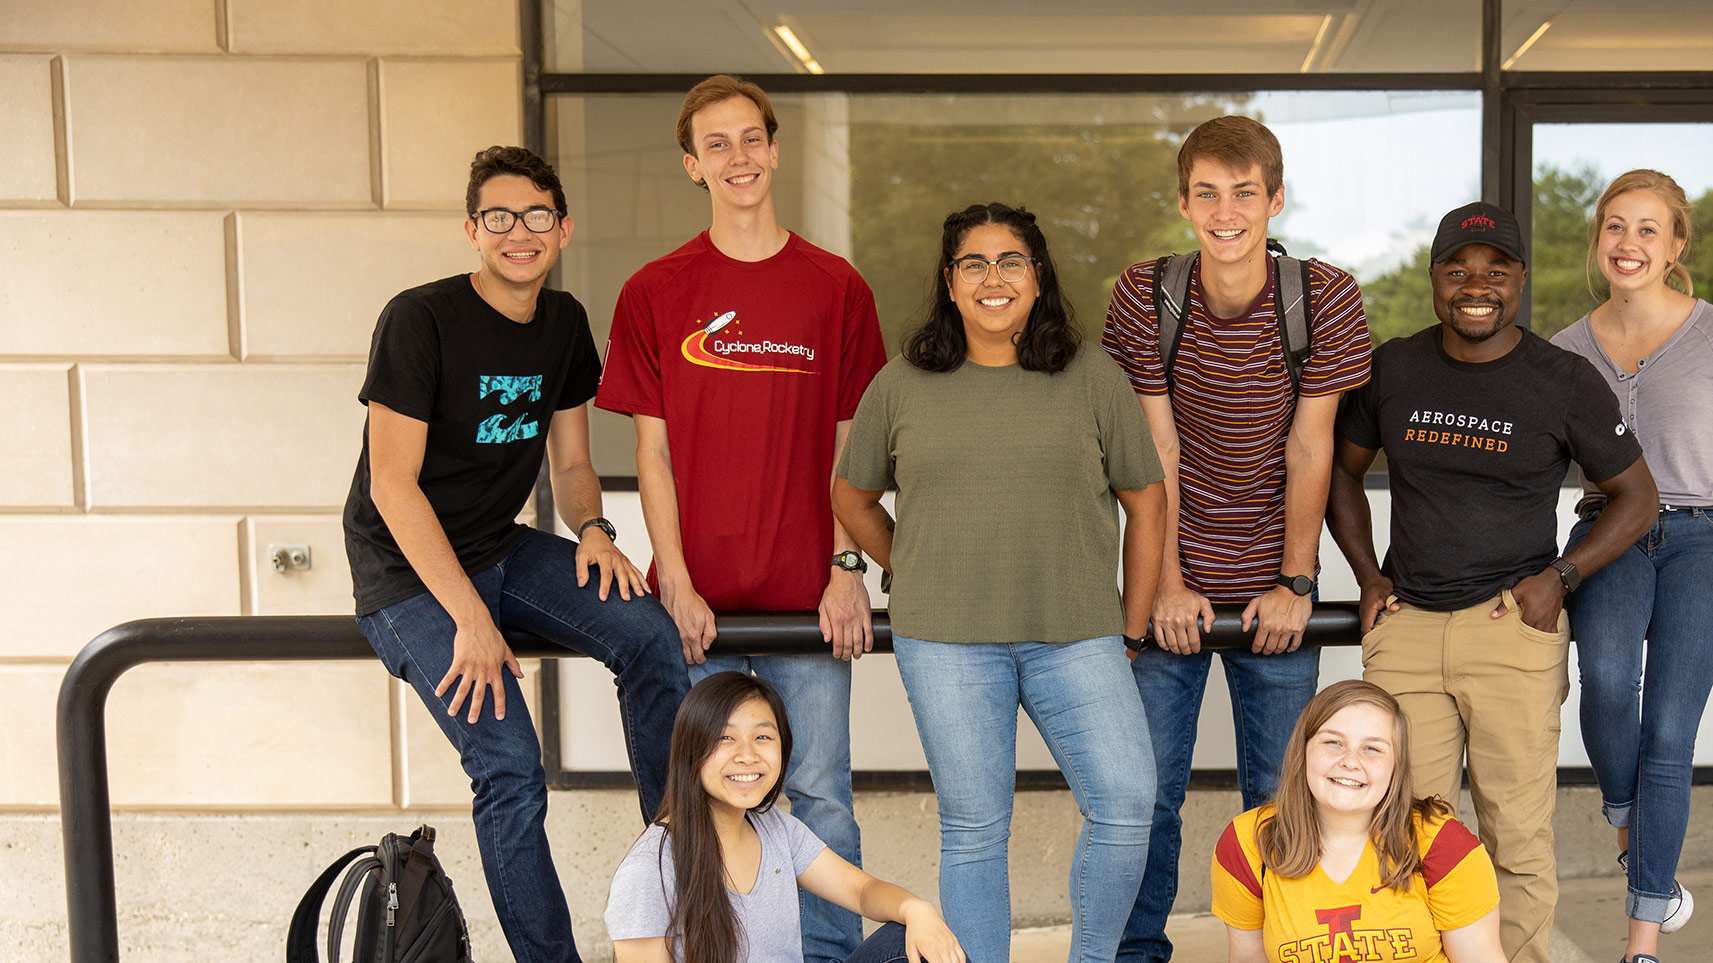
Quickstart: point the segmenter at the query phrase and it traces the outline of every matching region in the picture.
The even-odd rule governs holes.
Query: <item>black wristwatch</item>
[[[599,528],[611,540],[616,541],[616,530],[612,523],[604,517],[598,516],[586,521],[579,526],[577,536],[580,541],[585,531],[592,526]]]
[[[833,555],[831,562],[832,566],[843,570],[860,574],[868,571],[868,565],[859,552],[849,550]]]
[[[1315,582],[1311,577],[1302,575],[1294,576],[1287,576],[1281,573],[1276,579],[1276,585],[1288,588],[1298,596],[1307,596],[1314,590]]]
[[[1567,594],[1576,590],[1582,578],[1576,565],[1561,556],[1554,559],[1549,563],[1549,567],[1557,571]]]

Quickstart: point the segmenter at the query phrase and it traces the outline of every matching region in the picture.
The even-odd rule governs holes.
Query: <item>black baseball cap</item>
[[[1489,245],[1520,262],[1526,263],[1519,226],[1514,216],[1508,210],[1483,202],[1474,202],[1451,211],[1442,218],[1431,245],[1431,263],[1437,264],[1448,258],[1463,246],[1476,243]]]

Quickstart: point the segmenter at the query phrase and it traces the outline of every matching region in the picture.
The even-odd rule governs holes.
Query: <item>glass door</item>
[[[1675,178],[1694,206],[1691,246],[1685,261],[1701,298],[1713,291],[1713,245],[1706,241],[1713,219],[1713,95],[1677,93],[1677,104],[1575,103],[1526,104],[1516,107],[1511,189],[1515,211],[1528,238],[1530,279],[1523,314],[1534,333],[1549,338],[1584,315],[1607,296],[1602,277],[1587,267],[1590,220],[1601,193],[1620,174],[1640,167],[1658,170]],[[1589,766],[1577,717],[1580,695],[1573,644],[1570,693],[1563,706],[1559,764],[1576,770]],[[1561,492],[1559,518],[1561,544],[1575,519],[1573,508],[1581,493],[1574,469]],[[1703,716],[1695,759],[1697,767],[1713,766],[1713,715]]]

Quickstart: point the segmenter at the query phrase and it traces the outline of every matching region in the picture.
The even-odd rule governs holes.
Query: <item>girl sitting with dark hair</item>
[[[692,687],[678,712],[672,733],[665,796],[657,819],[632,846],[614,877],[604,918],[620,963],[802,963],[798,887],[868,918],[888,923],[861,945],[847,963],[886,963],[908,959],[913,963],[967,963],[963,952],[933,906],[898,886],[876,879],[831,851],[798,820],[773,808],[791,749],[790,727],[782,700],[768,681],[737,672],[720,672]]]
[[[1437,797],[1414,799],[1410,774],[1408,722],[1395,698],[1379,687],[1356,679],[1326,686],[1304,709],[1287,743],[1277,798],[1232,820],[1218,842],[1212,865],[1213,913],[1227,924],[1230,963],[1276,963],[1286,960],[1418,961],[1422,963],[1505,963],[1499,937],[1498,889],[1493,866],[1483,846]]]
[[[1124,635],[1142,636],[1161,568],[1165,520],[1161,468],[1140,406],[1126,377],[1102,350],[1082,350],[1044,236],[1033,214],[998,203],[973,206],[946,217],[928,319],[869,386],[851,423],[833,493],[834,513],[859,546],[893,575],[890,613],[895,653],[936,789],[941,829],[940,895],[947,921],[974,959],[1008,961],[1011,932],[1007,848],[1015,785],[1016,726],[1019,706],[1028,712],[1064,772],[1086,821],[1077,839],[1070,883],[1074,963],[1111,963],[1140,883],[1154,801],[1154,766],[1144,710],[1126,660]],[[897,537],[879,497],[896,481]],[[1124,591],[1118,589],[1120,504],[1130,520],[1122,540]]]

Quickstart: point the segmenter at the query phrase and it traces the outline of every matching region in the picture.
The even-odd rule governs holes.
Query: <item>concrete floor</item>
[[[1614,875],[1561,881],[1555,931],[1552,946],[1552,963],[1611,963],[1622,958],[1627,927],[1623,915],[1624,884],[1621,877]],[[1209,913],[1173,915],[1168,924],[1168,936],[1173,940],[1176,960],[1210,963],[1226,959],[1225,925]],[[1014,963],[1057,963],[1068,958],[1070,926],[1022,929],[1014,932],[1012,950]],[[1684,930],[1661,939],[1661,963],[1706,963],[1713,960],[1713,917],[1706,921],[1693,919]],[[1707,893],[1713,899],[1713,868],[1681,872],[1678,882],[1695,894]]]

